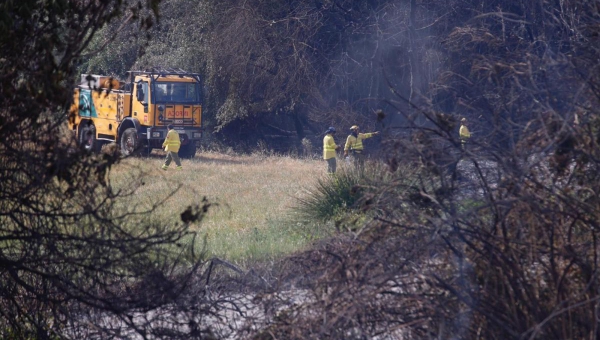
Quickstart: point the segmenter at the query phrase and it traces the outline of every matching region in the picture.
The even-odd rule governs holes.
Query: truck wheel
[[[140,150],[140,143],[137,132],[135,128],[127,128],[121,136],[120,143],[121,149],[121,153],[124,157],[131,156],[137,154]]]
[[[79,142],[84,149],[89,152],[93,152],[97,151],[97,146],[98,144],[96,138],[96,131],[95,126],[90,124],[84,126],[80,129]]]
[[[181,145],[178,154],[180,158],[190,159],[194,157],[196,152],[196,146],[194,142],[191,142],[185,145]]]

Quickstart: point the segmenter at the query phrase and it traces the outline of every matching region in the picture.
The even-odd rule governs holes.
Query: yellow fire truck
[[[74,102],[70,110],[69,129],[75,132],[79,143],[86,149],[92,151],[99,151],[102,144],[111,142],[118,143],[124,156],[147,153],[156,148],[162,148],[162,144],[167,133],[167,126],[172,123],[179,134],[181,141],[179,156],[185,158],[193,158],[196,152],[196,145],[202,137],[202,92],[200,75],[186,72],[180,69],[153,69],[144,71],[130,71],[128,82],[120,82],[111,77],[98,75],[82,75],[80,85],[75,89]]]

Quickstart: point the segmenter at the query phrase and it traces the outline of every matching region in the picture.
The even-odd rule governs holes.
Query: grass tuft
[[[300,199],[295,209],[300,215],[309,220],[324,221],[335,220],[349,212],[358,209],[357,203],[362,199],[369,182],[376,178],[381,178],[386,171],[373,163],[368,163],[362,172],[351,166],[342,166],[335,174],[319,178],[313,188],[309,190],[307,195]]]

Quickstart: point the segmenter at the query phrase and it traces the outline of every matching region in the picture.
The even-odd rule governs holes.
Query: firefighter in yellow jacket
[[[365,133],[360,133],[358,125],[355,125],[350,128],[351,134],[347,138],[344,149],[344,157],[348,157],[349,150],[351,152],[354,160],[355,165],[361,169],[364,167],[364,149],[363,140],[374,136],[379,134],[379,132]]]
[[[461,121],[461,125],[459,131],[459,135],[461,143],[462,150],[465,150],[465,147],[469,138],[471,138],[471,134],[467,126],[467,122],[466,118],[462,118]]]
[[[326,134],[323,140],[323,157],[326,161],[328,166],[326,171],[330,174],[336,173],[336,150],[340,149],[340,146],[336,145],[333,136],[336,132],[335,127],[329,127],[324,134]]]
[[[168,124],[168,132],[164,142],[163,143],[163,147],[167,153],[165,162],[162,167],[163,170],[167,170],[172,160],[177,164],[176,170],[182,170],[181,163],[178,154],[179,149],[181,144],[179,134],[174,128],[172,124]]]

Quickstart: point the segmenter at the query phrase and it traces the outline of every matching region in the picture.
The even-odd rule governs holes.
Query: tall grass
[[[114,187],[122,190],[138,185],[135,195],[127,197],[120,202],[122,209],[141,211],[160,201],[157,209],[150,213],[149,218],[167,224],[181,223],[180,214],[190,205],[200,204],[205,197],[213,204],[204,220],[192,226],[201,236],[206,238],[208,256],[217,256],[236,262],[268,259],[300,249],[327,232],[324,226],[299,220],[292,209],[325,175],[325,167],[322,160],[292,158],[283,156],[222,154],[214,152],[205,152],[190,160],[182,160],[183,171],[176,171],[173,165],[168,171],[160,170],[164,157],[160,152],[145,158],[126,158],[111,172],[111,181]]]

